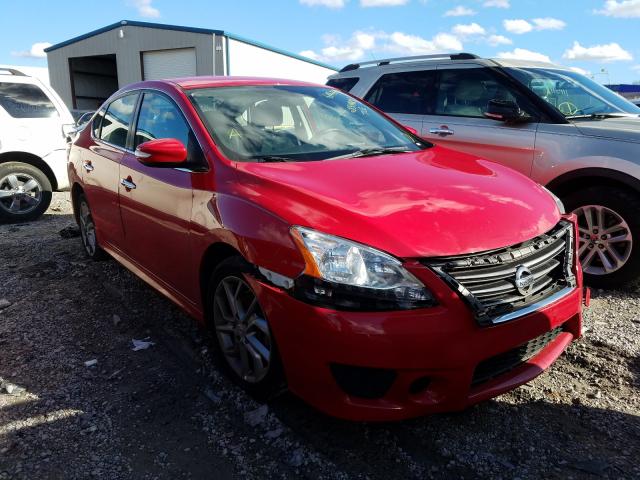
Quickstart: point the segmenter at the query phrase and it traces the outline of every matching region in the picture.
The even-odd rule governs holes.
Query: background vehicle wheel
[[[100,247],[97,240],[95,226],[89,205],[85,195],[80,193],[77,200],[78,210],[78,221],[82,243],[86,254],[92,259],[97,261],[105,258],[106,254]]]
[[[222,262],[214,271],[210,280],[207,295],[209,325],[216,341],[215,355],[233,380],[259,400],[268,400],[282,391],[284,386],[284,375],[275,340],[266,317],[253,290],[244,276],[250,270],[242,258],[232,258]]]
[[[577,215],[579,224],[579,235],[578,250],[585,276],[585,283],[600,288],[612,288],[621,287],[640,279],[640,196],[622,189],[607,187],[592,187],[567,195],[564,200],[567,211],[572,211]]]
[[[49,180],[43,172],[31,165],[19,162],[7,162],[0,165],[0,221],[7,222],[16,222],[31,221],[40,217],[49,207],[52,197],[52,187]]]

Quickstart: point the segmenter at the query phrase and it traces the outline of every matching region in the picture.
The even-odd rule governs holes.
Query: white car
[[[37,79],[14,69],[0,68],[0,222],[13,222],[34,220],[41,216],[49,206],[53,192],[69,189],[68,175],[66,170],[67,158],[67,136],[73,132],[74,122],[72,115],[54,90]]]

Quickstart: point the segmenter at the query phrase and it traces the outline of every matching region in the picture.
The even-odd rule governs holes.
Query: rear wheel
[[[208,290],[208,308],[209,324],[215,336],[216,344],[216,355],[232,379],[250,393],[261,400],[269,399],[283,390],[284,377],[276,343],[268,321],[259,303],[257,296],[246,279],[245,274],[248,270],[246,263],[241,258],[232,258],[222,262],[213,273]]]
[[[568,211],[572,211],[578,216],[579,231],[578,252],[585,276],[586,284],[600,288],[613,288],[620,287],[640,279],[640,206],[640,197],[630,192],[616,188],[593,187],[567,195],[564,200]]]
[[[20,162],[7,162],[0,165],[0,221],[9,222],[16,222],[31,221],[40,217],[49,207],[52,197],[52,185],[44,173],[34,166]]]
[[[100,247],[97,240],[96,229],[88,202],[84,194],[80,193],[77,198],[78,220],[82,243],[86,254],[93,260],[101,260],[105,258],[106,254]]]

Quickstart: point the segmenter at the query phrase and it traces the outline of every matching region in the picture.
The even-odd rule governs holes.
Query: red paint
[[[166,166],[168,163],[173,165],[185,162],[187,155],[187,151],[184,145],[179,140],[173,139],[157,139],[140,144],[137,148],[137,156],[141,163],[153,166]]]
[[[185,114],[208,162],[208,171],[194,172],[143,165],[132,152],[119,150],[91,137],[91,128],[85,128],[72,147],[69,168],[71,183],[84,189],[94,214],[99,241],[116,259],[202,322],[203,318],[201,268],[207,250],[218,243],[233,248],[249,262],[292,278],[304,270],[304,260],[289,232],[291,225],[302,225],[367,244],[403,259],[406,267],[434,293],[440,305],[427,309],[377,313],[334,311],[307,305],[280,289],[249,277],[279,345],[290,389],[312,405],[333,415],[357,420],[389,420],[461,408],[499,394],[535,377],[560,354],[569,342],[580,335],[582,291],[580,266],[572,265],[580,283],[571,295],[526,317],[491,328],[479,328],[466,304],[432,271],[416,262],[415,258],[470,253],[513,245],[545,233],[561,218],[550,195],[526,177],[500,165],[441,147],[399,155],[300,163],[239,163],[226,159],[214,143],[184,93],[185,89],[238,85],[306,84],[270,79],[199,78],[144,82],[127,87],[123,92],[147,87],[165,92]],[[563,323],[566,331],[528,363],[473,390],[469,381],[478,362],[523,343]],[[398,377],[388,394],[376,401],[349,398],[336,384],[327,365],[333,363],[397,369]],[[420,395],[408,395],[408,384],[424,375],[433,379],[428,389]],[[143,144],[140,149],[155,156],[167,151],[167,139]],[[127,190],[119,182],[126,177],[137,186]],[[82,166],[87,160],[95,168],[89,173]]]

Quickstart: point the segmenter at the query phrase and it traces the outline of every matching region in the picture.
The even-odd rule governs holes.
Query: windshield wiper
[[[372,148],[361,149],[355,152],[339,157],[334,158],[360,158],[364,157],[382,155],[386,155],[410,152],[411,150],[406,147],[378,147]]]
[[[289,157],[278,156],[274,155],[266,155],[262,156],[253,156],[249,158],[252,160],[261,163],[282,162],[286,162],[294,160],[293,159]]]
[[[565,118],[569,120],[576,119],[596,119],[617,118],[632,117],[638,115],[627,113],[610,113],[600,112],[602,113],[583,114],[566,116]]]

